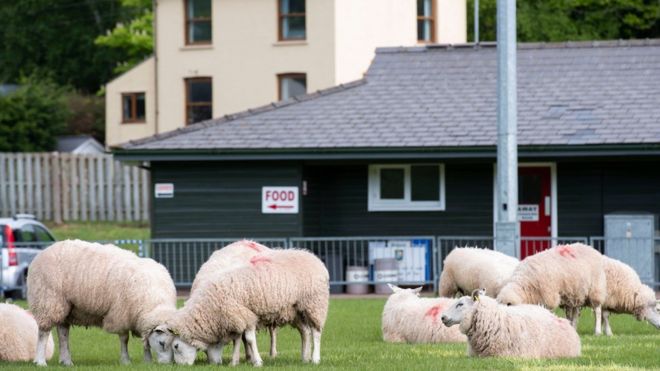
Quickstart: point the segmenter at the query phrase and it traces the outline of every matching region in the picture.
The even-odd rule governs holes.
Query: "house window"
[[[302,95],[306,94],[306,74],[302,73],[297,73],[293,74],[282,74],[278,75],[279,100],[286,100],[296,96]]]
[[[304,40],[306,37],[306,25],[305,0],[278,0],[279,20],[279,40]]]
[[[369,188],[368,211],[441,211],[445,209],[444,164],[394,164],[390,165],[369,165]]]
[[[435,42],[435,0],[417,0],[417,28],[418,42],[429,43]]]
[[[186,25],[185,23],[186,44],[210,44],[212,40],[212,12],[211,0],[185,0],[185,5]]]
[[[186,84],[186,124],[191,124],[212,118],[212,79],[209,77],[202,77],[200,78],[189,78],[185,80]]]
[[[122,94],[122,123],[145,123],[145,93],[140,92],[138,93],[126,93]]]

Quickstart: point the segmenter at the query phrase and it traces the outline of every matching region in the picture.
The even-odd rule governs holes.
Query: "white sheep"
[[[28,299],[30,308],[39,327],[39,338],[35,360],[36,364],[45,366],[45,352],[46,341],[52,327],[57,326],[60,349],[60,364],[72,365],[68,341],[69,326],[73,325],[102,327],[105,331],[119,335],[121,351],[121,363],[130,363],[127,347],[129,333],[142,337],[145,363],[151,361],[151,347],[156,351],[158,363],[170,363],[172,358],[172,351],[164,341],[168,336],[161,332],[154,331],[157,325],[166,321],[176,310],[176,290],[170,275],[164,267],[151,259],[137,257],[134,253],[112,245],[104,245],[77,240],[68,240],[55,243],[37,255],[31,264],[28,279]]]
[[[626,313],[634,315],[637,320],[647,320],[657,328],[660,329],[660,314],[655,310],[656,302],[655,292],[649,287],[643,284],[635,271],[628,265],[618,260],[603,256],[604,260],[604,267],[607,284],[607,295],[604,303],[602,307],[602,324],[605,328],[605,333],[609,336],[613,335],[609,322],[609,313]]]
[[[476,290],[472,295],[462,297],[453,305],[444,311],[441,319],[444,324],[448,326],[459,324],[460,331],[468,336],[468,356],[486,357],[495,356],[499,357],[546,358],[579,357],[581,349],[580,338],[575,330],[566,319],[560,318],[541,306],[531,305],[506,306],[499,304],[493,299],[485,295],[483,290]]]
[[[479,288],[485,288],[488,295],[495,298],[505,282],[511,275],[519,263],[518,259],[490,249],[474,248],[454,248],[445,258],[441,275],[439,281],[439,296],[448,297],[453,297],[458,293],[465,295]]]
[[[228,245],[214,252],[200,268],[196,275],[191,287],[190,295],[193,295],[205,282],[234,269],[242,265],[249,264],[249,260],[254,256],[262,252],[271,251],[268,247],[253,241],[241,240]],[[218,364],[222,364],[222,344],[210,344],[206,351],[209,363]],[[274,327],[269,327],[271,341],[270,356],[275,358],[277,354],[276,345],[276,333],[277,329]],[[246,345],[246,355],[249,359],[249,349]]]
[[[256,330],[259,324],[270,326],[292,325],[300,331],[302,339],[302,357],[304,362],[310,361],[311,346],[309,338],[312,334],[314,346],[311,362],[320,363],[320,339],[327,315],[329,295],[329,274],[323,263],[311,253],[301,250],[272,250],[252,257],[249,264],[209,280],[198,289],[172,319],[157,328],[171,334],[175,362],[179,364],[193,364],[197,349],[206,350],[210,344],[223,344],[231,338],[234,342],[232,365],[238,364],[238,342],[242,333],[251,349],[251,362],[256,366],[262,365],[256,342]]]
[[[529,304],[540,304],[549,309],[554,309],[560,306],[565,308],[567,317],[576,329],[577,325],[577,319],[580,307],[588,303],[594,310],[596,318],[596,335],[600,335],[601,307],[605,300],[607,288],[602,256],[598,251],[587,245],[576,243],[569,245],[560,245],[534,255],[523,260],[503,287],[497,297],[497,301],[508,305]]]
[[[35,321],[31,314],[27,311],[15,305],[2,303],[0,306],[0,360],[13,362],[18,361],[29,361],[34,358],[38,334],[39,330]],[[46,358],[49,359],[53,356],[54,347],[53,336],[49,334],[47,342]]]
[[[420,298],[419,293],[423,287],[412,289],[403,289],[388,283],[393,292],[386,302],[382,315],[382,330],[384,342],[430,343],[457,342],[465,342],[466,338],[456,327],[452,328],[445,327],[440,320],[441,315],[444,310],[456,302],[456,299],[442,298]]]

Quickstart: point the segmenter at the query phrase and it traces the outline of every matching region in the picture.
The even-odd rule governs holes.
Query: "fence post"
[[[9,216],[8,206],[6,192],[5,193],[6,187],[6,173],[5,169],[6,157],[3,153],[0,153],[0,216]],[[0,281],[1,279],[1,273],[0,275]],[[1,286],[1,280],[0,283]]]
[[[53,161],[52,183],[54,214],[54,221],[57,225],[62,223],[62,213],[61,190],[61,186],[60,181],[61,177],[60,170],[60,161],[58,153],[54,152],[52,157]]]

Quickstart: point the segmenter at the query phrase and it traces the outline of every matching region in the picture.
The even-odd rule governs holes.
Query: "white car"
[[[55,238],[45,225],[37,221],[33,215],[25,214],[18,214],[12,218],[0,218],[0,230],[1,270],[0,293],[16,299],[26,299],[28,267],[31,262],[38,253],[55,242]]]

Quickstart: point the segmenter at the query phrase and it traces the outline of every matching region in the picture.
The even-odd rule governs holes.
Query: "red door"
[[[519,195],[518,218],[520,222],[521,234],[522,238],[521,245],[521,259],[547,249],[551,246],[551,167],[519,167]]]

